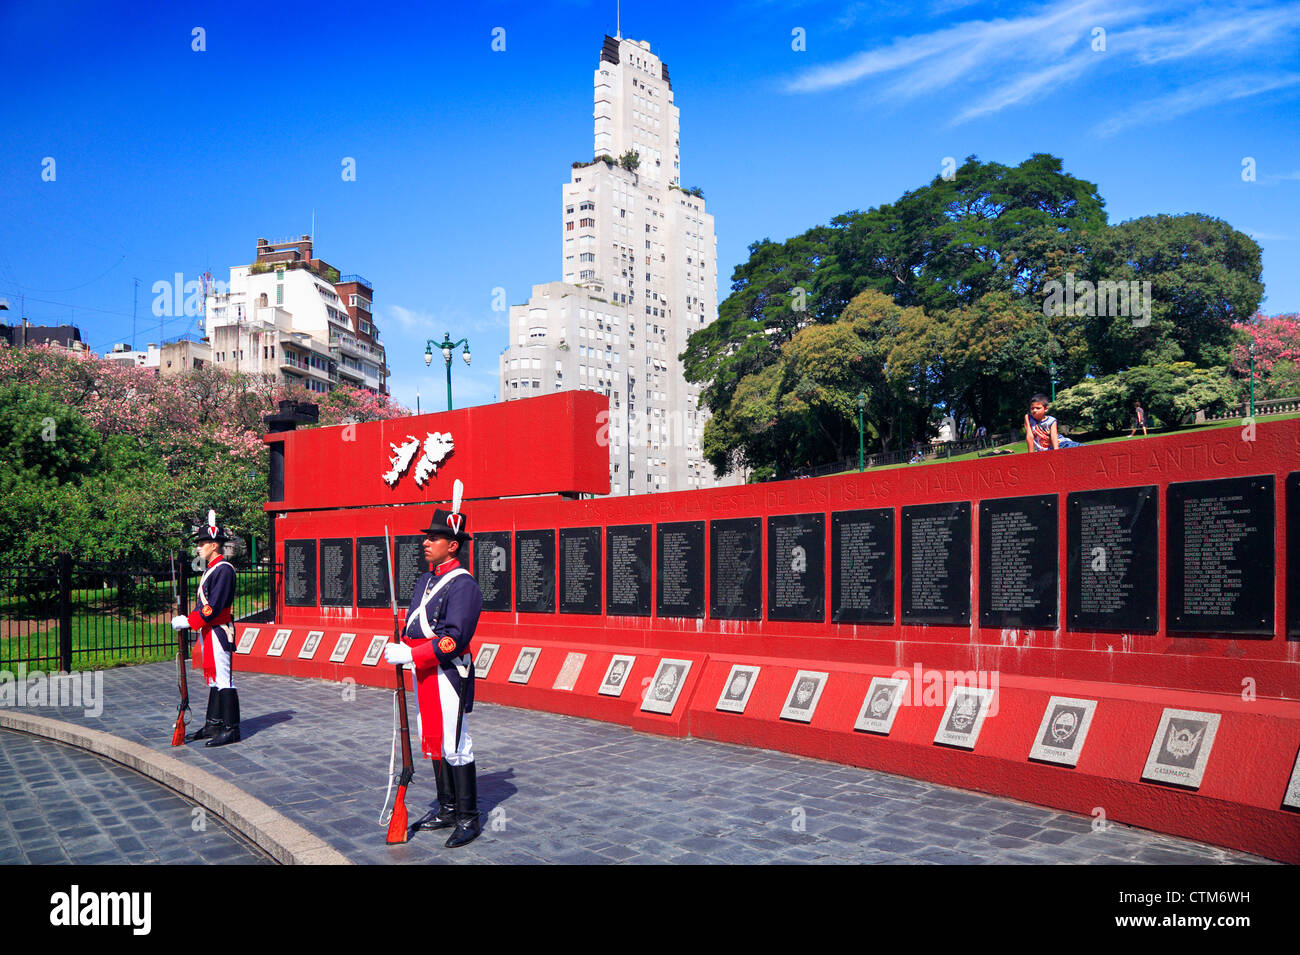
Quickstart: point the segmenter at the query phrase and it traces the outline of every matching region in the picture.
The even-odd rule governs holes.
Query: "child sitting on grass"
[[[1047,413],[1050,406],[1049,398],[1042,394],[1036,394],[1031,399],[1029,413],[1025,418],[1026,441],[1030,452],[1053,450],[1060,448],[1079,447],[1084,445],[1066,438],[1059,438],[1056,419]]]

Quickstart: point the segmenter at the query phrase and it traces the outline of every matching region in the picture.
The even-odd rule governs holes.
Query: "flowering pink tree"
[[[1250,372],[1250,344],[1255,344],[1254,366],[1257,398],[1276,398],[1300,395],[1300,314],[1292,313],[1269,317],[1258,313],[1248,322],[1234,325],[1234,331],[1239,332],[1233,350],[1232,367],[1236,375],[1244,381],[1248,380]]]

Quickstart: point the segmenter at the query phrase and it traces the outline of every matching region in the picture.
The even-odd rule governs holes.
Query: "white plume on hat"
[[[453,490],[451,514],[459,514],[463,496],[463,482],[459,479],[455,479],[453,486]]]
[[[207,516],[207,520],[208,526],[212,527],[216,525],[216,518],[214,509],[209,509]]]

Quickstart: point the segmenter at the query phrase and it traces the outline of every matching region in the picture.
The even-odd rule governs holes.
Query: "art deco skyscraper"
[[[699,488],[718,483],[700,453],[700,435],[707,416],[697,408],[699,387],[685,382],[677,356],[685,349],[688,335],[717,318],[716,237],[703,197],[686,192],[681,186],[679,116],[667,67],[651,52],[649,42],[606,36],[594,78],[594,158],[575,164],[561,197],[561,281],[535,286],[529,303],[510,308],[510,344],[501,359],[502,396],[507,400],[578,387],[610,395],[611,490],[614,494]]]

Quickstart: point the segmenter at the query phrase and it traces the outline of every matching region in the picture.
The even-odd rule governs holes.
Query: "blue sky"
[[[74,321],[97,352],[131,339],[133,279],[140,279],[136,345],[160,338],[149,288],[179,272],[187,279],[252,261],[256,238],[284,239],[315,230],[317,256],[372,281],[396,399],[434,411],[446,404],[443,371],[422,364],[426,338],[469,337],[475,362],[452,370],[457,406],[492,401],[498,391],[497,356],[506,344],[506,314],[492,309],[493,289],[504,288],[510,304],[526,301],[531,285],[560,277],[560,189],[573,161],[592,158],[591,83],[604,33],[615,31],[615,2],[481,3],[450,12],[439,5],[204,3],[0,3],[0,295],[38,324]],[[718,234],[720,298],[752,240],[786,238],[843,212],[887,203],[937,175],[946,156],[1018,163],[1035,151],[1058,155],[1070,174],[1097,183],[1112,223],[1148,214],[1197,212],[1221,217],[1262,244],[1267,314],[1300,310],[1300,4],[1250,2],[1197,5],[1161,0],[1065,0],[1035,4],[935,0],[929,3],[723,2],[704,4],[624,2],[623,35],[647,40],[668,65],[682,119],[682,184],[702,187]],[[193,327],[183,316],[163,320],[164,338]],[[346,157],[356,160],[354,182],[340,174]],[[205,51],[192,50],[194,28],[202,28]]]

